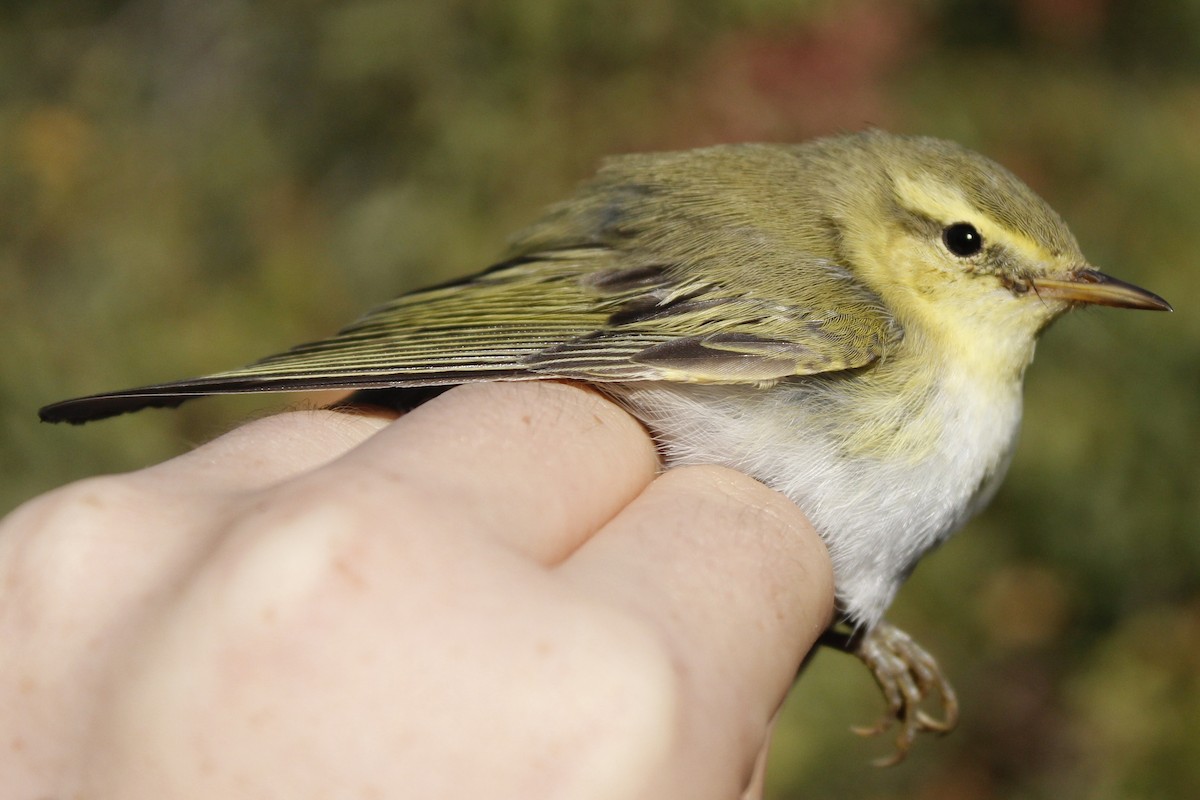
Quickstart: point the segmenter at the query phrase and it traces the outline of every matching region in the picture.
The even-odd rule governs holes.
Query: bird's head
[[[1031,357],[1037,334],[1068,309],[1082,304],[1170,311],[1170,304],[1153,293],[1108,276],[1088,264],[1071,232],[1058,214],[1014,175],[994,162],[948,141],[870,133],[833,141],[861,149],[864,158],[855,159],[858,182],[874,188],[851,201],[870,204],[870,211],[856,208],[842,216],[845,236],[860,278],[875,290],[911,332],[914,326],[947,347],[977,360],[985,369],[1020,371]]]

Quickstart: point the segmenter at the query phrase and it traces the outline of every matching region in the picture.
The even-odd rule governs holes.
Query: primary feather
[[[174,406],[193,396],[285,390],[403,388],[492,380],[568,378],[593,382],[668,381],[766,385],[785,377],[863,367],[881,356],[902,332],[879,298],[839,263],[832,229],[824,245],[756,227],[751,213],[762,192],[737,191],[748,167],[771,165],[781,152],[775,147],[745,145],[648,158],[644,156],[615,160],[572,200],[559,206],[517,239],[506,261],[469,279],[408,294],[375,310],[328,339],[305,344],[238,369],[195,378],[86,397],[48,406],[41,413],[44,420],[82,422],[154,406]],[[722,195],[719,202],[681,175],[699,167]],[[785,275],[791,292],[780,293],[774,283]],[[744,209],[740,218],[726,206]]]

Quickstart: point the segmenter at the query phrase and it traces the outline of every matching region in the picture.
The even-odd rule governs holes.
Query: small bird
[[[1040,333],[1067,310],[1082,304],[1171,311],[1170,304],[1151,292],[1109,277],[1088,264],[1062,218],[1004,167],[948,141],[871,131],[791,145],[742,144],[611,159],[571,197],[518,235],[502,261],[476,276],[401,296],[331,336],[228,372],[54,403],[40,410],[42,420],[78,423],[213,394],[316,389],[386,390],[390,402],[426,396],[430,388],[469,382],[562,379],[590,383],[641,419],[657,439],[664,465],[719,464],[744,472],[793,499],[821,533],[833,561],[839,622],[826,641],[863,659],[886,694],[887,713],[869,735],[898,726],[897,750],[887,763],[902,760],[920,732],[949,732],[957,723],[958,699],[931,655],[882,617],[922,555],[943,542],[992,497],[1009,462],[1020,420],[1022,379]],[[941,705],[936,716],[921,709],[925,703]]]

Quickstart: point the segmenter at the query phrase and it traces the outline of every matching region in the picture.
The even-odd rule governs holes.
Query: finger
[[[392,509],[384,518],[398,523],[393,508],[417,506],[434,511],[420,521],[445,535],[456,533],[489,537],[540,561],[556,563],[612,517],[650,482],[658,469],[657,453],[648,434],[631,416],[593,391],[565,384],[540,381],[459,386],[416,409],[313,477],[326,491],[338,486],[363,496],[363,502],[382,502]],[[400,496],[415,502],[398,504]]]
[[[198,494],[226,491],[254,491],[276,484],[334,461],[391,423],[394,416],[384,413],[355,413],[343,410],[313,410],[289,412],[255,420],[175,458],[140,471],[140,478],[186,488]]]
[[[286,413],[254,421],[175,459],[130,474],[96,477],[70,484],[28,502],[3,521],[4,538],[0,545],[0,571],[37,576],[35,581],[9,581],[5,588],[20,590],[23,604],[81,618],[120,617],[124,603],[154,593],[154,587],[169,585],[208,551],[236,502],[226,494],[249,492],[334,459],[386,425],[390,420],[329,411]],[[101,630],[102,624],[77,625],[79,630]]]
[[[832,571],[824,545],[798,509],[783,496],[738,473],[715,467],[692,467],[667,471],[557,570],[588,590],[653,622],[678,660],[685,693],[686,737],[682,751],[692,763],[708,765],[690,780],[724,781],[730,797],[741,791],[766,726],[788,689],[802,658],[831,620],[833,597]]]
[[[257,420],[173,460],[133,473],[92,478],[65,486],[29,502],[5,520],[6,537],[0,548],[0,565],[39,576],[29,587],[43,604],[60,597],[71,614],[106,613],[115,617],[121,613],[121,598],[153,593],[152,585],[169,585],[206,554],[238,505],[231,494],[249,492],[336,457],[375,432],[388,421],[324,411],[290,413]]]
[[[754,762],[753,770],[748,783],[741,796],[743,800],[761,800],[765,790],[765,779],[772,738],[778,721],[779,711],[772,717],[765,736]]]

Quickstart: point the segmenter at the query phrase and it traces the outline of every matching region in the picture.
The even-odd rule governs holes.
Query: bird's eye
[[[943,243],[950,252],[956,256],[966,258],[977,254],[983,249],[983,237],[973,225],[963,222],[959,222],[950,225],[945,228],[942,235]]]

